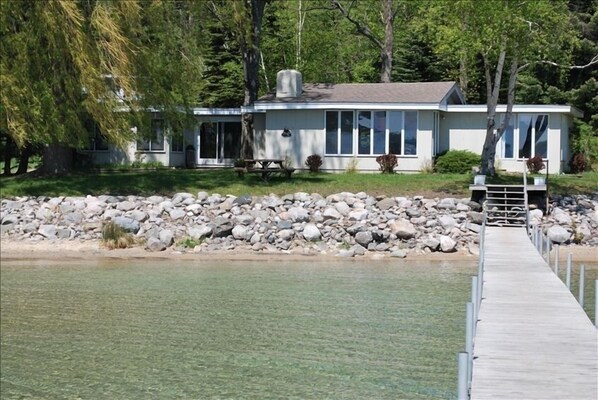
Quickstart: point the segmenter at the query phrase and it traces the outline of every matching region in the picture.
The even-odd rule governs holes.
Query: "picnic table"
[[[268,182],[272,175],[278,174],[290,179],[292,174],[295,170],[295,168],[289,168],[284,165],[285,161],[284,159],[273,159],[265,158],[263,159],[245,159],[245,167],[243,172],[252,173],[259,175],[263,181]]]

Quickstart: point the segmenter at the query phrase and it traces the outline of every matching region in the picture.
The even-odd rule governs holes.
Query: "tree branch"
[[[331,0],[333,7],[339,10],[356,28],[357,32],[361,34],[367,38],[372,42],[380,49],[383,49],[384,45],[380,39],[375,36],[368,26],[359,21],[358,21],[351,17],[350,13],[350,9],[354,3],[352,2],[348,9],[345,9],[339,0]]]
[[[522,65],[518,68],[518,72],[520,72],[528,67],[532,65],[539,64],[545,64],[553,66],[560,68],[564,68],[572,70],[575,69],[584,69],[594,65],[598,65],[598,54],[594,56],[587,64],[583,65],[572,65],[574,66],[560,64],[552,61],[546,60],[541,60],[527,63]]]

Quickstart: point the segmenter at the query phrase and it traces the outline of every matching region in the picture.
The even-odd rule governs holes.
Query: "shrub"
[[[545,168],[544,161],[543,163],[542,157],[538,156],[534,156],[536,157],[529,158],[526,162],[527,168],[529,172],[529,173],[533,174],[538,173],[543,169]]]
[[[580,153],[576,153],[571,160],[570,163],[571,172],[576,173],[584,172],[588,167],[588,163],[584,154]]]
[[[379,155],[381,156],[376,157],[376,161],[379,165],[379,168],[382,173],[394,173],[394,170],[398,164],[397,156],[389,153],[390,154]]]
[[[176,243],[180,246],[193,249],[194,248],[202,243],[202,240],[197,240],[191,237],[184,237]]]
[[[108,222],[103,226],[102,231],[102,242],[106,247],[110,249],[121,248],[127,248],[132,246],[135,241],[132,235],[126,231],[120,226],[113,222]]]
[[[305,164],[309,169],[310,172],[314,173],[319,172],[323,162],[322,163],[322,158],[320,155],[316,154],[311,154],[313,155],[308,156],[305,162]]]
[[[480,155],[474,153],[466,150],[450,150],[438,156],[435,165],[436,172],[443,173],[460,173],[462,174],[471,172],[472,167],[480,165]]]
[[[239,158],[235,160],[233,166],[239,168],[244,168],[246,167],[246,163],[244,159],[240,158]]]

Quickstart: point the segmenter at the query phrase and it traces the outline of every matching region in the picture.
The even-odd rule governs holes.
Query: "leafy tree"
[[[570,14],[565,1],[504,1],[478,2],[471,0],[460,0],[451,3],[441,2],[433,2],[429,4],[431,26],[435,26],[435,45],[437,53],[444,55],[457,54],[460,59],[471,60],[481,59],[486,85],[487,122],[486,137],[482,154],[481,171],[485,174],[494,175],[496,145],[509,124],[515,99],[516,84],[520,72],[541,63],[556,64],[554,60],[561,60],[560,64],[567,64],[570,58],[571,48],[576,41],[574,29],[570,24]],[[499,101],[506,93],[507,112],[500,126],[496,121],[496,108]],[[507,85],[503,84],[503,77],[507,78]]]
[[[29,145],[44,144],[51,150],[56,150],[64,144],[81,146],[88,140],[83,125],[84,115],[89,114],[97,121],[106,137],[117,143],[122,143],[132,137],[127,127],[125,116],[116,115],[113,111],[116,107],[130,106],[130,98],[134,86],[131,78],[133,69],[130,42],[123,33],[123,25],[137,21],[139,9],[136,2],[97,2],[86,9],[76,2],[51,0],[46,2],[28,1],[0,2],[0,67],[2,71],[0,82],[2,89],[0,97],[1,128],[5,130],[21,149]],[[54,157],[56,163],[48,167],[53,170],[60,170],[68,166],[69,154],[65,152],[59,157]],[[122,88],[121,97],[115,94],[114,87]]]

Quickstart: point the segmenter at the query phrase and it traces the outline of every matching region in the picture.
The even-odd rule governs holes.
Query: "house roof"
[[[255,104],[264,106],[268,104],[277,105],[290,104],[318,104],[322,105],[341,104],[432,104],[437,105],[449,103],[455,103],[460,104],[464,103],[463,97],[454,81],[442,82],[398,83],[361,83],[339,84],[303,84],[302,93],[299,97],[276,98],[276,93],[271,93],[260,98]]]

